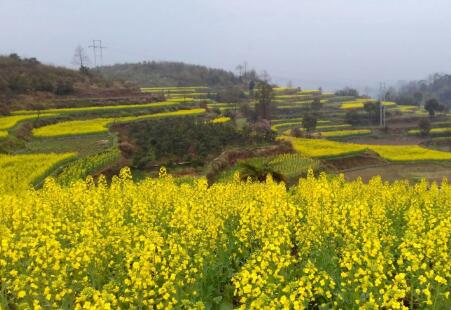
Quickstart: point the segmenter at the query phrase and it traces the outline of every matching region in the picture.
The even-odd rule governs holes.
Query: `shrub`
[[[418,125],[420,132],[420,134],[423,136],[428,136],[431,130],[431,122],[427,119],[423,118],[425,119],[421,119]]]

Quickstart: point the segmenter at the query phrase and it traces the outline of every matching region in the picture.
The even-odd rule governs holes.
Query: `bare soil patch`
[[[360,178],[365,182],[376,176],[380,176],[385,181],[406,180],[416,182],[424,178],[430,181],[440,182],[445,178],[451,179],[451,162],[435,163],[393,163],[386,161],[373,152],[366,152],[356,156],[324,161],[326,166],[330,172],[337,173],[343,173],[346,179],[351,181]]]
[[[376,154],[370,151],[369,151],[350,157],[346,157],[328,160],[324,161],[327,167],[331,168],[334,171],[341,172],[354,169],[359,169],[368,167],[379,166],[383,166],[389,164]]]
[[[421,163],[419,164],[387,164],[382,166],[372,167],[363,167],[359,169],[348,170],[343,172],[347,180],[354,180],[361,178],[364,182],[368,182],[372,178],[379,175],[385,181],[408,180],[414,182],[416,182],[424,178],[430,181],[441,182],[445,177],[449,180],[451,180],[451,165],[430,163]]]

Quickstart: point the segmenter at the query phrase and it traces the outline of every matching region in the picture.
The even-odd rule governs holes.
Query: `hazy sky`
[[[360,87],[376,85],[380,81],[392,82],[424,78],[435,72],[451,72],[451,0],[443,0],[159,0],[0,0],[0,53],[16,52],[24,56],[32,56],[49,63],[71,66],[74,48],[79,44],[87,48],[91,39],[102,39],[106,48],[104,55],[104,63],[131,62],[146,60],[172,60],[205,65],[233,70],[238,63],[245,61],[259,72],[266,69],[275,81],[293,80],[295,84],[301,83],[305,87],[317,87],[332,88],[348,85]]]

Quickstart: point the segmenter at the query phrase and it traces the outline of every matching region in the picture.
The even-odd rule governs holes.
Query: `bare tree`
[[[260,79],[265,82],[268,83],[271,81],[271,78],[269,74],[266,70],[263,70],[261,74],[259,76]]]
[[[75,49],[74,55],[73,58],[73,64],[79,66],[81,70],[82,69],[87,68],[88,62],[89,64],[89,59],[84,49],[81,45],[78,45]]]

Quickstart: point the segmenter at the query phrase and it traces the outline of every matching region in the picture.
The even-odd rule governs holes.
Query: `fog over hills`
[[[33,0],[1,0],[0,5],[0,27],[9,31],[0,31],[0,54],[15,52],[26,57],[36,57],[48,63],[70,66],[74,49],[79,43],[87,49],[93,39],[101,39],[107,48],[104,52],[104,64],[153,60],[179,61],[232,70],[245,61],[259,72],[265,70],[270,73],[274,81],[283,84],[290,80],[307,88],[321,87],[328,89],[351,85],[361,89],[368,87],[376,88],[379,82],[395,83],[400,80],[422,79],[435,72],[451,73],[451,21],[449,17],[451,2],[444,0],[422,1],[418,0],[380,1],[334,0],[309,1],[288,0],[284,1],[268,0],[263,1],[251,0],[198,0],[184,1],[176,0],[154,1],[137,0],[130,2],[114,0],[81,1]]]

